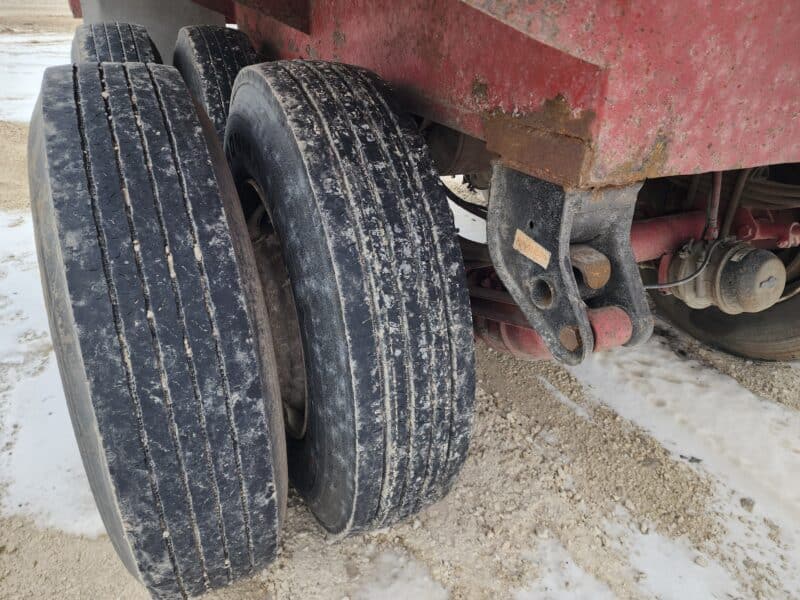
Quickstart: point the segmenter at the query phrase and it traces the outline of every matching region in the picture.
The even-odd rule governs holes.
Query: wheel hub
[[[283,256],[280,239],[273,226],[268,204],[261,188],[253,179],[247,178],[240,187],[239,192],[246,216],[268,312],[278,372],[285,424],[288,434],[295,439],[302,439],[305,434],[307,425],[307,396],[304,357],[298,317],[290,280]]]

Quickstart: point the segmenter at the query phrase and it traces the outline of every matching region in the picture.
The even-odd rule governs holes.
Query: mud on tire
[[[265,204],[271,227],[278,233],[297,308],[307,376],[307,425],[303,439],[288,439],[290,477],[324,527],[333,532],[353,532],[386,526],[443,497],[453,483],[466,456],[473,412],[474,358],[470,311],[461,257],[445,192],[413,123],[397,115],[380,80],[362,69],[324,62],[283,61],[244,68],[235,83],[226,132],[226,150],[239,191]],[[258,209],[252,203],[244,207],[247,215]]]
[[[286,499],[285,446],[270,335],[244,220],[210,122],[201,126],[179,74],[173,68],[157,65],[104,63],[47,69],[29,140],[29,172],[37,246],[51,330],[72,421],[93,493],[113,545],[128,569],[158,598],[177,598],[195,595],[267,566],[274,558]]]
[[[71,59],[73,63],[130,62],[161,63],[162,59],[157,49],[145,28],[141,25],[115,22],[107,23],[83,24],[76,29],[73,39],[71,51]]]

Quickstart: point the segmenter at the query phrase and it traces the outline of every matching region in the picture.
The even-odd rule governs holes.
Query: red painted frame
[[[553,181],[576,186],[621,184],[650,177],[721,170],[800,160],[800,4],[783,0],[743,0],[735,2],[683,0],[573,0],[569,2],[534,0],[241,0],[236,3],[236,20],[269,58],[319,58],[361,65],[377,72],[392,84],[416,113],[484,140],[510,165]],[[226,8],[229,0],[201,0],[203,5]]]

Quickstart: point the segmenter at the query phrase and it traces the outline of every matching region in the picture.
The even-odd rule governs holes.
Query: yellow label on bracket
[[[547,269],[551,258],[551,252],[521,230],[517,229],[514,240],[513,247],[515,250],[546,270]]]

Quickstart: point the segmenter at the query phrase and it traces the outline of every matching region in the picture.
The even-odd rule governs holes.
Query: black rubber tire
[[[74,64],[84,63],[121,62],[161,63],[162,59],[152,40],[143,26],[136,24],[111,22],[107,23],[83,24],[76,29],[73,39],[71,50],[71,59]]]
[[[52,337],[75,433],[97,505],[113,545],[128,569],[159,599],[193,596],[265,567],[274,559],[286,501],[285,439],[269,328],[245,222],[221,148],[208,121],[200,122],[178,72],[171,67],[137,63],[106,63],[48,68],[31,125],[28,156],[36,241]]]
[[[653,292],[652,297],[658,313],[676,326],[700,341],[711,346],[735,355],[752,359],[776,361],[787,361],[800,359],[800,295],[778,304],[763,312],[751,314],[729,315],[715,308],[695,310],[673,296]]]
[[[474,353],[470,309],[462,260],[445,191],[412,120],[399,117],[391,107],[382,82],[363,69],[325,62],[282,61],[245,68],[236,79],[226,133],[226,153],[239,189],[251,178],[259,185],[280,240],[297,307],[305,356],[308,393],[307,434],[300,440],[287,440],[290,478],[322,525],[331,532],[354,532],[383,527],[408,516],[444,496],[453,483],[466,456],[473,415],[474,389]]]
[[[218,26],[199,25],[183,27],[178,35],[173,62],[174,66],[181,72],[192,95],[197,103],[204,108],[214,125],[220,140],[224,140],[225,129],[233,84],[237,75],[242,68],[258,62],[257,55],[245,33],[234,29]]]

